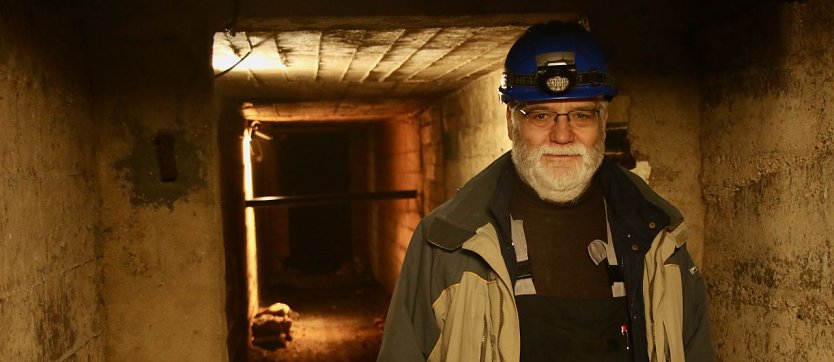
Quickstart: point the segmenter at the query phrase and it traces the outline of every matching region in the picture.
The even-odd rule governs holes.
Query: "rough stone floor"
[[[264,305],[280,302],[288,304],[295,314],[291,332],[293,338],[286,348],[270,352],[253,347],[250,360],[255,362],[278,361],[309,362],[316,361],[375,361],[379,350],[384,319],[389,301],[388,293],[379,285],[372,283],[349,286],[329,286],[316,283],[317,286],[303,288],[282,286],[262,291]]]

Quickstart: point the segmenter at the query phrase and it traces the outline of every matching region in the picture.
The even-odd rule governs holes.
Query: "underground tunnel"
[[[548,20],[585,21],[608,51],[620,94],[612,104],[609,151],[682,210],[690,227],[688,247],[707,282],[712,338],[720,361],[830,361],[834,303],[831,181],[834,80],[834,8],[825,1],[694,1],[613,3],[602,1],[356,1],[348,5],[331,1],[277,2],[253,0],[78,2],[37,1],[0,3],[0,249],[0,361],[141,361],[374,360],[385,321],[385,311],[408,243],[420,219],[446,201],[473,175],[509,149],[504,107],[497,97],[506,49],[528,25]],[[291,320],[290,336],[279,332]]]
[[[468,26],[446,26],[424,18],[407,28],[345,28],[216,34],[213,44],[219,94],[240,100],[229,109],[249,134],[249,161],[253,191],[247,202],[255,217],[246,226],[254,229],[256,270],[259,306],[250,305],[250,314],[274,303],[287,303],[299,317],[293,319],[292,341],[273,353],[254,348],[259,356],[304,360],[301,350],[325,360],[373,360],[376,355],[387,305],[387,296],[394,284],[405,248],[420,218],[446,199],[440,163],[444,146],[439,109],[431,109],[437,100],[496,70],[509,45],[526,27],[496,23],[491,19],[472,19]],[[319,304],[342,312],[321,323],[332,326],[327,332],[310,330],[325,311],[306,309]],[[352,318],[359,327],[335,326],[336,321]],[[303,295],[318,296],[317,300],[299,299]],[[253,326],[255,348],[260,338]],[[336,291],[325,301],[326,290]],[[489,95],[491,90],[477,89]]]

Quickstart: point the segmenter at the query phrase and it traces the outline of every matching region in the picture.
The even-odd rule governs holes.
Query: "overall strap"
[[[512,240],[515,251],[517,266],[516,265],[517,275],[514,284],[514,291],[515,295],[532,295],[537,294],[532,279],[532,271],[528,254],[527,243],[522,220],[513,219],[511,214],[511,232]]]
[[[597,266],[604,261],[605,261],[613,297],[621,297],[626,295],[624,282],[622,271],[617,258],[612,236],[610,224],[608,218],[608,210],[606,201],[605,208],[607,243],[598,239],[591,242],[588,246],[588,254]],[[511,224],[511,235],[516,257],[516,266],[517,274],[514,284],[514,289],[515,295],[531,295],[536,294],[536,290],[532,277],[532,270],[529,258],[526,237],[524,231],[523,220],[515,220],[510,214]]]
[[[605,204],[606,214],[607,244],[598,239],[591,242],[588,246],[588,253],[593,262],[597,265],[605,261],[608,273],[609,283],[611,286],[613,297],[621,297],[626,295],[623,275],[622,270],[617,257],[612,235],[610,224],[608,217],[607,201]]]

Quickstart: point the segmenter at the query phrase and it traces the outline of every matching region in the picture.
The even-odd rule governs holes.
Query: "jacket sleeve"
[[[693,362],[712,361],[716,360],[711,338],[708,308],[709,304],[705,281],[699,269],[692,260],[685,245],[676,251],[677,257],[680,264],[684,303],[683,310],[684,316],[683,334],[685,355],[686,361]]]
[[[395,361],[399,362],[426,361],[440,335],[434,316],[430,286],[432,258],[433,251],[424,238],[424,222],[421,222],[414,234],[407,249],[400,274],[394,290],[385,323],[382,345],[377,360],[381,362]]]

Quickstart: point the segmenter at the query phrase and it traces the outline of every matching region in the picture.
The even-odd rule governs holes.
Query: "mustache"
[[[571,145],[562,146],[552,145],[544,145],[540,146],[536,151],[537,154],[541,156],[547,155],[566,156],[583,156],[588,153],[588,149],[580,144],[575,144]]]

